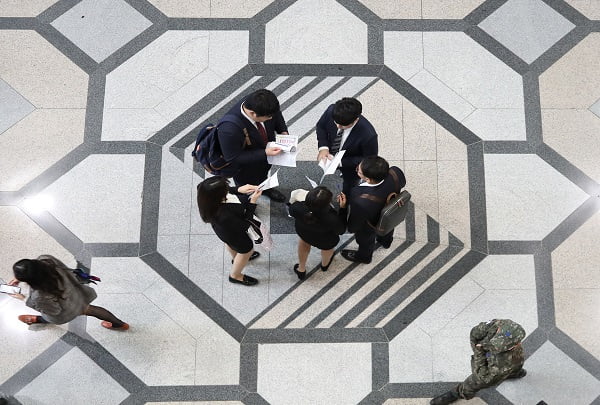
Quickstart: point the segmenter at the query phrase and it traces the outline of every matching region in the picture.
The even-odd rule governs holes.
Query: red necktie
[[[261,122],[256,122],[257,128],[262,138],[265,145],[268,143],[268,139],[265,127],[263,125]]]

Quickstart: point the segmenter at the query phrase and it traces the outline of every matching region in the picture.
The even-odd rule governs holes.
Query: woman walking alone
[[[107,329],[124,330],[129,329],[129,325],[116,317],[109,311],[104,308],[89,304],[98,296],[91,287],[80,284],[72,270],[59,260],[49,255],[43,255],[35,259],[21,259],[12,266],[15,278],[7,284],[17,286],[22,282],[28,283],[31,292],[27,298],[22,294],[11,294],[11,296],[25,301],[26,305],[41,313],[41,315],[20,315],[18,319],[27,324],[42,323],[63,324],[68,322],[80,315],[92,316],[102,320],[101,325]]]

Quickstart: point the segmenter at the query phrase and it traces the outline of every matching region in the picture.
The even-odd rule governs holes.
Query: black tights
[[[107,321],[111,323],[113,327],[117,328],[123,326],[124,322],[119,319],[115,316],[109,311],[102,307],[95,306],[90,304],[84,313],[84,315],[92,316],[97,318],[101,320]]]

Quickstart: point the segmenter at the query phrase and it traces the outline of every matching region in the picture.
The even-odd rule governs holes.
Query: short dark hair
[[[261,89],[255,91],[248,96],[244,102],[244,106],[248,109],[254,112],[258,116],[264,117],[271,116],[280,111],[280,105],[278,100],[274,93],[266,89]]]
[[[360,166],[362,172],[364,176],[377,182],[379,182],[385,179],[388,173],[389,169],[389,165],[387,161],[383,158],[379,156],[370,156],[365,158],[361,161]]]
[[[331,191],[327,188],[323,186],[317,186],[308,192],[305,199],[305,203],[310,212],[305,214],[304,219],[306,223],[311,224],[318,222],[318,214],[322,212],[327,210],[332,200],[333,195]]]
[[[333,113],[333,118],[336,123],[344,126],[352,124],[362,113],[362,105],[357,99],[348,97],[344,97],[336,102],[334,106]]]
[[[227,178],[220,176],[212,176],[197,185],[197,203],[202,220],[207,223],[212,223],[215,219],[228,192],[229,186]]]

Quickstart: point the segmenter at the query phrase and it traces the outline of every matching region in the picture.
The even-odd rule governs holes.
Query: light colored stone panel
[[[404,160],[403,147],[402,106],[404,98],[401,96],[384,81],[379,80],[372,86],[358,97],[363,106],[363,114],[371,123],[377,131],[378,137],[379,156],[383,157],[387,160]],[[381,102],[385,99],[385,103]]]
[[[557,171],[537,156],[528,154],[515,155],[497,154],[484,155],[486,194],[486,202],[488,222],[488,236],[490,240],[541,240],[589,197],[587,194],[565,178]],[[557,194],[556,190],[562,191]]]
[[[468,273],[468,277],[484,288],[487,289],[511,290],[528,289],[532,290],[536,288],[533,256],[529,255],[489,255]]]
[[[223,79],[228,78],[248,63],[248,55],[249,31],[211,31],[209,34],[209,68]],[[244,1],[245,6],[251,3]]]
[[[0,277],[6,281],[10,280],[15,277],[12,272],[12,265],[17,261],[24,258],[35,258],[42,254],[49,254],[55,256],[68,265],[75,265],[75,261],[70,253],[45,232],[19,209],[16,207],[0,206],[0,227],[2,231],[0,234],[0,246],[2,246],[2,250],[0,254]]]
[[[469,193],[468,162],[464,161],[437,161],[438,176],[439,220],[440,224],[446,228],[463,242],[466,246],[470,246],[471,235],[470,228],[470,208]]]
[[[460,19],[466,16],[477,7],[485,0],[463,0],[459,1],[449,0],[422,0],[422,18],[427,19]]]
[[[416,19],[421,18],[421,0],[408,0],[398,1],[376,0],[359,0],[368,8],[382,18],[389,19]]]
[[[243,402],[235,401],[194,401],[190,402],[189,400],[184,402],[147,402],[146,405],[243,405]]]
[[[182,87],[208,67],[209,45],[209,31],[168,31],[155,40],[112,72],[107,74],[105,108],[151,108],[155,106],[171,94]]]
[[[54,205],[49,210],[56,218],[86,243],[101,242],[138,242],[140,233],[141,209],[145,155],[116,155],[91,155],[85,159],[47,188],[42,193],[54,200]],[[86,184],[86,192],[80,192],[81,184]]]
[[[259,0],[251,2],[240,0],[211,0],[211,18],[251,18],[268,5],[274,1],[272,0]]]
[[[174,266],[182,272],[183,274],[188,275],[189,245],[190,235],[188,234],[182,234],[180,235],[158,235],[157,240],[157,251]]]
[[[91,273],[101,278],[103,281],[94,287],[98,294],[125,293],[141,293],[156,282],[158,275],[145,263],[140,259],[136,257],[120,257],[116,258],[112,257],[100,258],[92,258]]]
[[[414,325],[419,327],[426,333],[431,336],[435,336],[439,330],[459,314],[473,301],[484,292],[484,289],[472,280],[468,278],[464,278],[459,281],[437,300],[422,314],[414,321]],[[468,341],[468,333],[467,335],[467,343]]]
[[[29,326],[19,321],[17,317],[22,314],[37,314],[39,313],[25,306],[22,301],[10,297],[5,294],[0,295],[0,340],[2,344],[2,367],[0,367],[0,383],[4,383],[8,379],[58,340],[67,332],[68,325],[37,325]],[[8,254],[9,248],[3,248],[1,257],[3,266],[0,272],[2,278],[7,281],[13,278],[11,269],[14,262]],[[35,237],[20,246],[15,246],[15,256],[24,245],[29,248],[27,253],[19,255],[17,260],[26,257],[33,258],[38,255],[31,253],[31,243]],[[4,211],[10,209],[6,207],[0,207],[0,224],[4,225]],[[4,242],[4,228],[0,240]],[[11,247],[12,245],[6,245],[2,243],[3,247]],[[4,266],[4,263],[10,263],[10,266]],[[25,222],[26,227],[31,226]],[[11,256],[14,251],[10,251]],[[11,275],[7,274],[10,270]]]
[[[83,140],[85,117],[85,110],[81,109],[40,110],[38,109],[10,128],[0,136],[0,149],[4,152],[0,164],[0,189],[4,191],[17,190],[39,175],[80,144]],[[35,159],[31,159],[33,149],[44,153],[35,153]]]
[[[449,325],[439,331],[432,339],[432,352],[435,353],[435,361],[433,363],[433,381],[463,381],[470,373],[470,357],[472,353],[469,341],[470,331],[473,325]]]
[[[477,108],[523,108],[523,86],[521,76],[470,38],[466,34],[457,32],[424,32],[423,36],[424,50],[424,67],[434,76]],[[460,120],[464,117],[454,117]]]
[[[81,404],[86,403],[98,405],[107,405],[119,403],[129,396],[129,392],[124,388],[97,364],[78,348],[76,346],[45,370],[31,382],[18,392],[16,397],[22,404],[39,404],[50,403],[55,404],[67,402]],[[49,390],[48,387],[61,386],[61,390]],[[95,387],[98,389],[88,389],[84,387]],[[76,378],[66,378],[66,376],[76,376]]]
[[[3,62],[0,66],[0,77],[35,106],[39,108],[85,108],[87,101],[88,76],[77,66],[59,51],[34,31],[5,30],[0,33],[0,58]]]
[[[371,344],[364,343],[326,344],[284,344],[258,345],[258,377],[257,392],[270,403],[323,404],[356,404],[371,391]]]
[[[434,102],[440,107],[459,121],[465,118],[475,110],[474,106],[437,78],[426,70],[422,70],[410,79],[409,83],[415,87]]]
[[[597,337],[598,331],[600,327],[600,288],[574,289],[560,289],[554,288],[554,296],[557,326],[577,342],[594,356],[600,358],[600,341]]]
[[[600,57],[600,33],[591,33],[541,75],[539,79],[540,91],[540,103],[542,108],[571,108],[588,109],[600,96],[600,76],[598,72],[598,61]]]
[[[467,161],[467,150],[466,145],[438,123],[436,123],[436,145],[437,159],[438,161],[447,160],[452,160]]]
[[[523,107],[516,109],[478,109],[461,122],[478,136],[484,140],[496,140],[500,141],[509,140],[526,140],[525,116]]]
[[[59,0],[3,0],[0,6],[0,17],[34,17],[39,14],[58,1]]]
[[[102,132],[102,141],[144,141],[151,137],[168,123],[168,120],[153,109],[137,109],[121,108],[117,109],[112,108],[104,110]]]
[[[600,382],[549,341],[546,341],[537,351],[530,355],[525,364],[528,373],[526,378],[504,382],[497,387],[498,391],[512,403],[535,404],[542,398],[550,399],[549,402],[559,404],[573,404],[582,405],[592,403],[600,393]]]
[[[439,217],[438,175],[437,161],[425,161],[419,160],[405,162],[405,174],[407,181],[406,189],[411,193],[413,203],[437,221]]]
[[[600,20],[600,3],[596,0],[566,0],[566,2],[575,8],[583,14],[590,19]]]
[[[402,104],[403,114],[404,150],[404,160],[436,160],[436,148],[435,125],[435,121],[413,104],[407,101]]]
[[[571,109],[542,109],[542,125],[544,142],[573,164],[600,183],[600,165],[598,165],[598,157],[600,153],[600,144],[598,134],[600,134],[600,119],[589,110]]]
[[[303,63],[326,64],[334,63],[355,64],[367,63],[368,56],[367,25],[359,19],[347,9],[333,0],[298,0],[266,25],[265,40],[265,63]],[[319,13],[314,12],[319,9]]]
[[[389,343],[389,383],[396,383],[423,382],[431,382],[433,373],[433,355],[432,350],[431,337],[424,332],[418,327],[412,324],[405,329]]]
[[[586,222],[559,246],[552,253],[552,266],[554,287],[558,289],[564,289],[571,288],[578,289],[591,288],[600,289],[600,252],[597,248],[597,240],[600,233],[600,213],[597,213]]]
[[[111,331],[103,328],[98,320],[89,320],[87,324],[87,332],[137,376],[149,385],[193,385],[195,380],[195,366],[196,340],[186,331],[182,328],[152,301],[141,294],[101,294],[94,303],[114,311],[115,315],[130,324],[130,329],[122,333]]]
[[[188,18],[206,18],[210,17],[210,12],[211,0],[148,0],[162,12],[169,17]]]
[[[7,83],[0,79],[0,134],[12,126],[32,112],[36,108],[7,84]]]
[[[430,398],[404,398],[400,399],[396,398],[394,399],[389,399],[383,403],[386,405],[430,405]],[[459,400],[453,403],[456,405],[486,405],[487,403],[481,399],[477,397],[469,400]],[[440,395],[444,392],[440,392],[439,395]]]
[[[240,344],[216,324],[207,331],[207,332],[197,339],[195,385],[235,385],[239,384],[240,367]]]
[[[423,69],[423,32],[400,32],[394,31],[392,32],[384,32],[384,60],[386,65],[400,76],[407,80],[411,78],[416,74]]]

